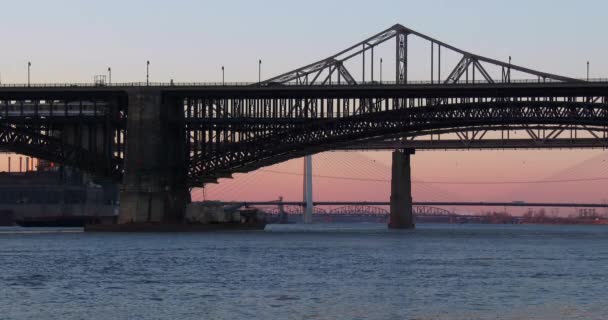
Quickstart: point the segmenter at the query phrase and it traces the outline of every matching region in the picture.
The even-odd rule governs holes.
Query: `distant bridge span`
[[[488,207],[561,207],[572,208],[608,208],[608,203],[548,203],[526,202],[419,202],[415,201],[411,203],[414,206],[441,207],[441,206]],[[372,201],[367,202],[355,201],[338,201],[334,202],[326,201],[315,201],[314,206],[388,206],[392,203],[385,201],[376,202]],[[241,206],[255,206],[274,205],[305,206],[305,202],[297,201],[287,201],[283,202],[273,201],[248,201],[246,202],[224,202],[227,204],[241,204]]]
[[[381,207],[364,204],[352,204],[335,208],[328,210],[317,207],[314,208],[313,215],[320,216],[355,216],[378,217],[388,217],[390,213],[389,211]],[[259,205],[263,211],[272,215],[279,215],[282,213],[289,215],[300,215],[304,214],[304,205],[281,205],[277,203],[269,209],[266,205]],[[455,213],[442,208],[426,206],[414,206],[413,211],[414,215],[419,216],[439,216],[443,217],[458,216]],[[229,208],[233,209],[241,207],[241,206],[231,203]]]

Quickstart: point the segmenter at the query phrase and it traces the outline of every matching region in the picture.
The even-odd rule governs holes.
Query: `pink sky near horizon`
[[[605,184],[608,183],[608,153],[603,150],[471,150],[467,151],[418,151],[412,159],[413,198],[417,201],[508,201],[601,203],[608,200]],[[390,177],[391,155],[388,151],[368,151],[364,152],[326,152],[313,156],[313,188],[314,199],[318,201],[388,201],[390,197]],[[231,179],[221,179],[218,184],[208,184],[203,192],[201,188],[192,191],[193,200],[258,201],[275,200],[282,196],[287,201],[300,201],[302,197],[302,175],[303,162],[301,158],[292,160],[245,174],[237,174]],[[563,180],[597,178],[605,178],[606,180],[533,184],[528,183],[506,184],[446,184],[441,182],[459,183],[484,182],[516,182],[546,180]],[[7,171],[7,154],[0,156],[0,171]],[[19,155],[11,154],[13,171],[17,171]],[[466,208],[470,211],[480,212],[488,208]]]
[[[512,201],[598,203],[608,202],[608,194],[604,185],[608,182],[608,152],[601,150],[479,150],[457,151],[418,151],[412,158],[413,197],[415,201],[463,201],[508,202]],[[369,151],[365,152],[325,152],[313,156],[313,193],[315,201],[388,201],[390,197],[390,178],[391,154],[387,151]],[[210,200],[237,201],[261,201],[276,200],[281,196],[287,201],[302,201],[302,184],[303,160],[299,158],[244,174],[237,174],[231,179],[221,179],[218,184],[209,184],[204,189],[197,188],[192,191],[193,201]],[[12,170],[17,171],[19,157],[28,157],[14,154],[0,155],[0,171],[6,171],[8,155],[12,158]],[[542,183],[483,184],[487,182],[519,182],[587,179],[607,178],[602,180]],[[448,208],[456,212],[481,213],[490,210],[501,211],[505,208],[474,207],[470,208]],[[508,213],[522,214],[527,208],[509,208]],[[560,215],[573,214],[575,209],[558,209]]]
[[[419,151],[412,158],[413,197],[415,201],[504,201],[600,203],[608,200],[608,194],[604,185],[608,182],[608,154],[602,150],[525,150],[507,151],[494,150],[490,151]],[[390,194],[390,152],[327,152],[313,156],[313,193],[316,201],[388,201]],[[286,201],[300,201],[302,197],[302,159],[295,159],[284,163],[261,169],[251,173],[235,175],[233,179],[221,179],[218,184],[208,185],[204,192],[200,189],[193,190],[193,200],[275,200],[282,195]],[[433,182],[524,182],[544,180],[563,180],[597,178],[603,178],[607,180],[584,181],[534,184],[527,183],[507,184],[449,184]],[[471,211],[479,212],[488,208],[467,208]],[[338,179],[334,177],[350,177],[354,180]],[[572,213],[567,209],[561,209],[562,213]],[[381,181],[361,181],[365,179]]]

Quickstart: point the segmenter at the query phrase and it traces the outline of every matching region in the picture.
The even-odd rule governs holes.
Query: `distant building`
[[[63,166],[56,166],[49,162],[40,160],[36,171],[20,172],[0,172],[0,225],[13,224],[9,221],[27,217],[42,217],[52,215],[86,215],[91,213],[86,211],[95,211],[95,215],[99,213],[100,207],[105,212],[112,213],[118,204],[119,189],[117,184],[108,179],[94,177],[75,169]],[[88,210],[94,206],[95,210]]]

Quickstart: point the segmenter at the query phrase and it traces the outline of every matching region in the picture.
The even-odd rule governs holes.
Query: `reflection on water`
[[[0,227],[0,235],[3,234],[45,234],[68,233],[80,233],[84,232],[83,228],[66,228],[58,227],[42,228],[44,227],[25,228],[16,226],[14,227]]]
[[[420,225],[416,231],[388,231],[383,225],[363,224],[359,225],[314,226],[320,230],[284,230],[285,226],[270,231],[184,234],[99,234],[83,233],[78,229],[60,229],[51,231],[0,228],[0,319],[202,319],[574,319],[608,319],[608,285],[608,228],[597,226],[538,226]]]

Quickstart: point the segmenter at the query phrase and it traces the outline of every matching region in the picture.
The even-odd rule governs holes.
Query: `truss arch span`
[[[350,205],[348,206],[344,206],[332,209],[328,213],[332,215],[347,215],[368,216],[386,216],[390,213],[386,209],[379,207],[375,206],[363,205]]]
[[[600,103],[569,101],[488,101],[473,103],[462,103],[411,108],[402,108],[347,117],[306,122],[296,126],[269,131],[245,141],[226,144],[223,148],[207,153],[198,153],[191,158],[190,175],[191,181],[201,184],[219,178],[223,174],[252,171],[258,168],[310,154],[336,149],[342,146],[356,144],[367,140],[398,136],[409,137],[450,132],[456,133],[482,129],[518,128],[524,130],[532,128],[544,128],[558,130],[566,128],[584,130],[600,134],[598,138],[605,137],[608,121],[608,103]]]
[[[436,207],[428,206],[413,206],[413,214],[416,216],[451,216],[455,215],[453,212],[446,209]]]
[[[84,148],[64,143],[61,139],[30,129],[11,125],[0,125],[0,150],[12,152],[57,163],[79,168],[91,173],[100,175],[110,177],[119,182],[122,176],[122,158],[114,157],[107,161],[99,161],[104,155],[87,150]]]
[[[290,215],[302,215],[304,211],[304,207],[299,205],[285,205],[282,209],[285,214]],[[262,210],[268,214],[273,215],[277,215],[281,214],[281,210],[278,206],[274,206],[269,208],[262,208]],[[328,213],[325,209],[317,207],[313,207],[313,215],[322,215]]]

